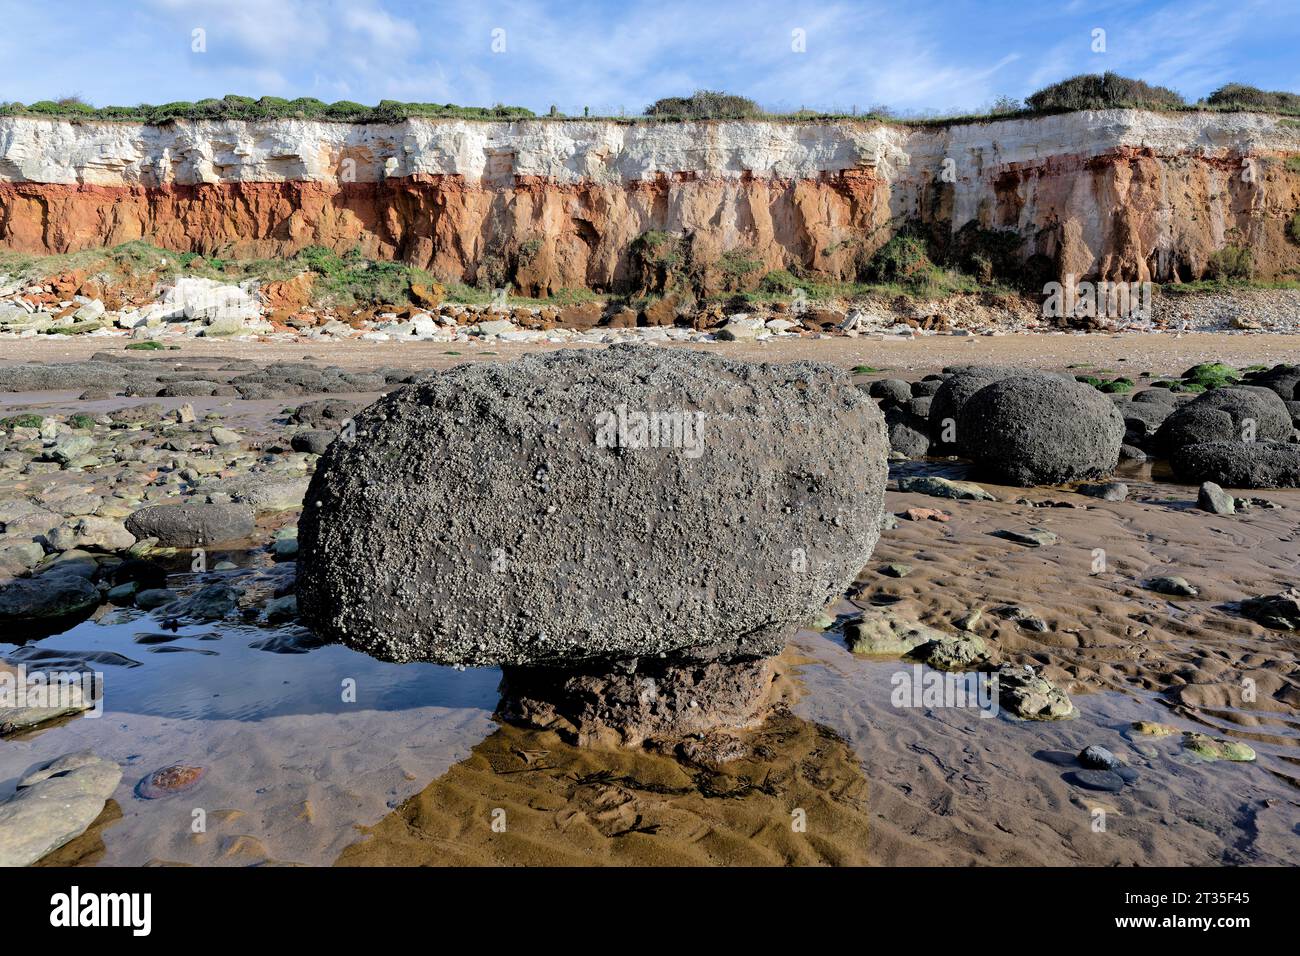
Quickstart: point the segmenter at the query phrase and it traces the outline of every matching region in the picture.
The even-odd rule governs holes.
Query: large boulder
[[[1207,442],[1183,446],[1176,449],[1170,459],[1171,468],[1180,479],[1189,483],[1213,482],[1224,487],[1246,489],[1293,487],[1300,486],[1300,444],[1264,441],[1246,442],[1229,440]]]
[[[222,503],[188,502],[180,505],[149,506],[136,511],[125,520],[126,527],[138,541],[155,537],[159,546],[185,548],[208,546],[232,543],[248,538],[252,533],[255,525],[253,508],[247,503]]]
[[[960,412],[957,426],[962,448],[985,476],[1012,485],[1052,484],[1105,475],[1116,467],[1125,431],[1124,421],[1110,399],[1090,386],[1056,377],[1039,376],[1007,378],[984,387],[967,401]]]
[[[754,366],[705,353],[632,346],[531,355],[510,364],[466,364],[397,390],[356,415],[356,440],[335,440],[318,463],[299,524],[298,598],[304,621],[321,635],[387,660],[473,665],[545,665],[662,655],[733,660],[776,653],[789,633],[842,593],[871,554],[877,539],[886,473],[886,432],[876,405],[840,371],[811,363]]]
[[[1283,400],[1272,390],[1256,386],[1232,386],[1219,388],[1205,393],[1171,413],[1159,427],[1155,437],[1155,449],[1169,458],[1181,447],[1208,442],[1242,441],[1252,429],[1254,439],[1264,441],[1283,441],[1292,433],[1291,417]]]
[[[929,409],[930,430],[934,443],[932,454],[957,454],[960,450],[960,437],[955,435],[961,410],[969,399],[986,386],[1010,377],[1038,377],[1051,375],[1055,381],[1063,377],[1036,370],[1002,365],[971,365],[955,368],[933,394]],[[955,439],[947,442],[948,436]]]

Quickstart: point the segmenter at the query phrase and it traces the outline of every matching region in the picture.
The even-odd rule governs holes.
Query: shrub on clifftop
[[[718,91],[699,90],[689,97],[671,97],[661,98],[646,108],[645,115],[656,117],[700,120],[711,119],[744,119],[761,117],[764,112],[754,100]]]
[[[1300,94],[1282,91],[1266,91],[1245,84],[1229,83],[1215,90],[1205,98],[1205,104],[1226,109],[1261,110],[1273,112],[1300,112]]]
[[[1103,74],[1085,74],[1069,78],[1044,88],[1026,98],[1026,103],[1033,111],[1066,110],[1089,110],[1123,108],[1154,109],[1178,108],[1186,105],[1182,96],[1169,88],[1150,85],[1142,81],[1107,72]]]
[[[135,121],[158,124],[174,120],[253,120],[287,118],[308,119],[362,123],[395,123],[414,117],[476,119],[480,120],[529,118],[535,115],[526,108],[499,104],[492,107],[466,107],[453,104],[409,103],[385,100],[372,108],[349,100],[327,104],[310,96],[292,100],[265,96],[258,99],[230,94],[220,98],[208,98],[196,102],[176,101],[157,106],[145,104],[133,107],[111,106],[95,108],[74,97],[66,97],[58,101],[41,101],[28,105],[16,102],[0,104],[0,116],[33,115],[93,119]]]

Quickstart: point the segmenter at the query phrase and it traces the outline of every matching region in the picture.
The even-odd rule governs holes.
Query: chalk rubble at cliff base
[[[609,343],[623,341],[780,341],[800,338],[966,336],[1016,333],[1229,331],[1235,334],[1300,333],[1300,290],[1282,288],[1156,296],[1148,315],[1049,316],[1032,296],[956,294],[934,299],[879,295],[857,298],[697,302],[692,296],[673,293],[634,308],[614,295],[573,304],[472,304],[441,302],[441,294],[427,293],[425,301],[342,307],[309,306],[304,299],[287,309],[274,289],[285,284],[247,280],[237,285],[183,275],[144,294],[102,290],[101,280],[28,282],[0,276],[0,339],[60,335],[127,340],[138,345],[169,346],[195,339],[321,342],[430,342],[469,345],[495,343]],[[314,276],[304,272],[294,282]]]

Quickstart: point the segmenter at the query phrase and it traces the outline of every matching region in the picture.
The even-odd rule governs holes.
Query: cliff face
[[[181,122],[155,126],[0,118],[0,246],[31,252],[63,252],[143,238],[167,248],[230,257],[270,257],[316,244],[419,264],[450,280],[509,279],[532,295],[583,286],[604,290],[648,285],[634,242],[648,231],[684,236],[688,259],[706,285],[722,282],[723,253],[735,249],[767,270],[797,266],[827,279],[852,280],[872,253],[906,222],[920,223],[941,241],[969,234],[972,227],[1013,233],[1014,259],[1054,276],[1167,281],[1201,277],[1212,252],[1226,245],[1250,247],[1258,277],[1271,278],[1300,270],[1300,247],[1287,230],[1300,205],[1300,168],[1289,170],[1286,159],[1300,154],[1300,126],[1260,114],[1165,114],[1105,110],[920,130],[864,123],[804,124],[759,122],[629,125],[598,121],[492,123],[426,120],[360,126],[288,120],[257,122]]]

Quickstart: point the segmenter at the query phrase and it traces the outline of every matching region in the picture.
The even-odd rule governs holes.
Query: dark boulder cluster
[[[1228,487],[1243,488],[1291,487],[1300,485],[1300,444],[1296,440],[1300,408],[1295,400],[1300,371],[1296,366],[1279,366],[1247,377],[1239,383],[1223,386],[1202,394],[1172,411],[1159,427],[1153,441],[1157,452],[1168,459],[1177,477],[1191,483],[1211,482]]]
[[[1300,392],[1300,366],[1282,365],[1242,373],[1220,363],[1203,363],[1187,370],[1180,379],[1152,382],[1136,391],[1131,379],[1100,380],[1001,365],[955,366],[916,382],[882,378],[866,386],[886,417],[892,454],[906,458],[956,456],[969,459],[989,479],[1017,485],[1061,483],[1106,475],[1123,459],[1166,458],[1179,479],[1194,483],[1210,481],[1230,487],[1257,488],[1300,485]]]
[[[911,383],[896,379],[883,379],[870,383],[869,394],[878,401],[886,422],[890,449],[909,458],[926,457],[931,451],[930,419],[933,397],[943,381],[939,376],[931,376]]]
[[[955,454],[972,460],[980,472],[994,480],[1019,485],[1072,481],[1104,475],[1117,465],[1124,424],[1105,395],[1061,375],[1009,366],[975,365],[955,368],[917,383],[929,395],[901,400],[908,383],[887,380],[869,385],[870,394],[880,400],[889,428],[892,451],[910,458]]]

